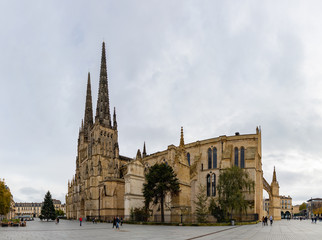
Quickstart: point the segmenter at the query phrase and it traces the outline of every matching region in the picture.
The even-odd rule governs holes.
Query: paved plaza
[[[78,221],[61,220],[59,224],[52,222],[42,222],[38,220],[27,222],[27,227],[0,227],[0,240],[7,240],[25,239],[36,240],[47,240],[75,239],[79,240],[112,239],[116,239],[120,240],[125,239],[196,239],[200,240],[219,239],[256,239],[260,240],[269,239],[290,239],[294,240],[297,239],[301,240],[306,239],[322,239],[322,222],[318,222],[314,225],[308,220],[303,221],[295,220],[287,221],[285,220],[274,222],[273,226],[264,226],[260,223],[255,225],[233,226],[203,227],[167,226],[157,226],[139,225],[123,224],[120,230],[112,229],[112,224],[108,223],[101,223],[95,224],[87,222],[80,227]]]

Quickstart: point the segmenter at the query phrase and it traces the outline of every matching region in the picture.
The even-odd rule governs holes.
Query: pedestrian
[[[317,221],[317,217],[315,217],[314,222],[315,220],[315,225]]]
[[[56,220],[56,224],[60,223],[59,222],[59,218],[57,216]]]
[[[271,227],[273,223],[273,218],[274,217],[270,216],[270,223]]]
[[[120,220],[118,216],[116,219],[116,229],[120,230],[119,229],[119,224]]]
[[[92,218],[93,225],[95,222],[95,218]]]
[[[265,226],[265,217],[263,215],[262,220],[262,226]]]
[[[121,227],[123,223],[123,218],[121,216]]]
[[[114,215],[113,222],[113,229],[115,225],[116,228],[116,217]]]
[[[266,215],[264,221],[264,227],[266,225],[267,227],[268,223],[267,225],[268,217]]]
[[[79,218],[80,224],[81,227],[82,225],[82,217]]]

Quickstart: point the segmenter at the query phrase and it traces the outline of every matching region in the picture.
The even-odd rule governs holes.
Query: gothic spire
[[[183,127],[181,127],[181,131],[180,144],[179,146],[182,147],[184,147],[184,140],[183,131]]]
[[[106,59],[105,46],[105,42],[103,42],[102,47],[101,65],[100,74],[99,87],[97,105],[96,111],[95,122],[99,122],[102,125],[106,127],[111,128],[111,120],[109,102],[108,82],[107,75]]]
[[[277,182],[276,175],[275,167],[274,165],[273,178],[272,182]]]
[[[117,129],[117,125],[116,116],[116,111],[114,106],[113,120],[113,129]]]
[[[144,141],[143,152],[143,158],[146,157],[147,153],[146,155],[146,148],[145,143]]]
[[[86,94],[85,112],[84,117],[84,125],[85,135],[87,138],[88,130],[93,124],[93,113],[92,104],[91,87],[90,74],[88,71],[87,93]]]

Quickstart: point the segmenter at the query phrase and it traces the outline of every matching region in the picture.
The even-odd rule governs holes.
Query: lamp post
[[[99,188],[99,199],[98,197],[99,201],[99,207],[98,212],[99,216],[98,217],[100,222],[100,186]]]

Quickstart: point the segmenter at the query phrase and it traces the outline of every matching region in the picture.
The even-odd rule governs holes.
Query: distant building
[[[281,200],[281,218],[288,218],[293,216],[292,202],[292,198],[289,196],[285,197],[287,196],[280,196]]]
[[[307,217],[310,218],[316,216],[320,217],[322,213],[322,198],[312,198],[308,200],[307,201]]]
[[[31,202],[33,203],[16,203],[15,206],[16,210],[16,214],[19,218],[19,216],[29,215],[33,217],[40,217],[38,216],[42,213],[41,212],[42,203],[37,203]]]
[[[280,196],[281,215],[282,220],[283,218],[292,217],[294,213],[293,214],[292,198],[289,196]],[[270,215],[269,206],[270,208],[270,202],[268,198],[263,200],[263,208],[264,212],[268,215]]]
[[[16,211],[16,215],[18,216],[29,215],[33,217],[39,217],[40,214],[41,216],[41,209],[43,205],[43,203],[37,203],[31,202],[33,203],[16,203],[15,205]],[[53,203],[55,208],[55,210],[63,210],[65,213],[64,208],[65,210],[65,204],[62,205],[60,200],[53,199]]]

